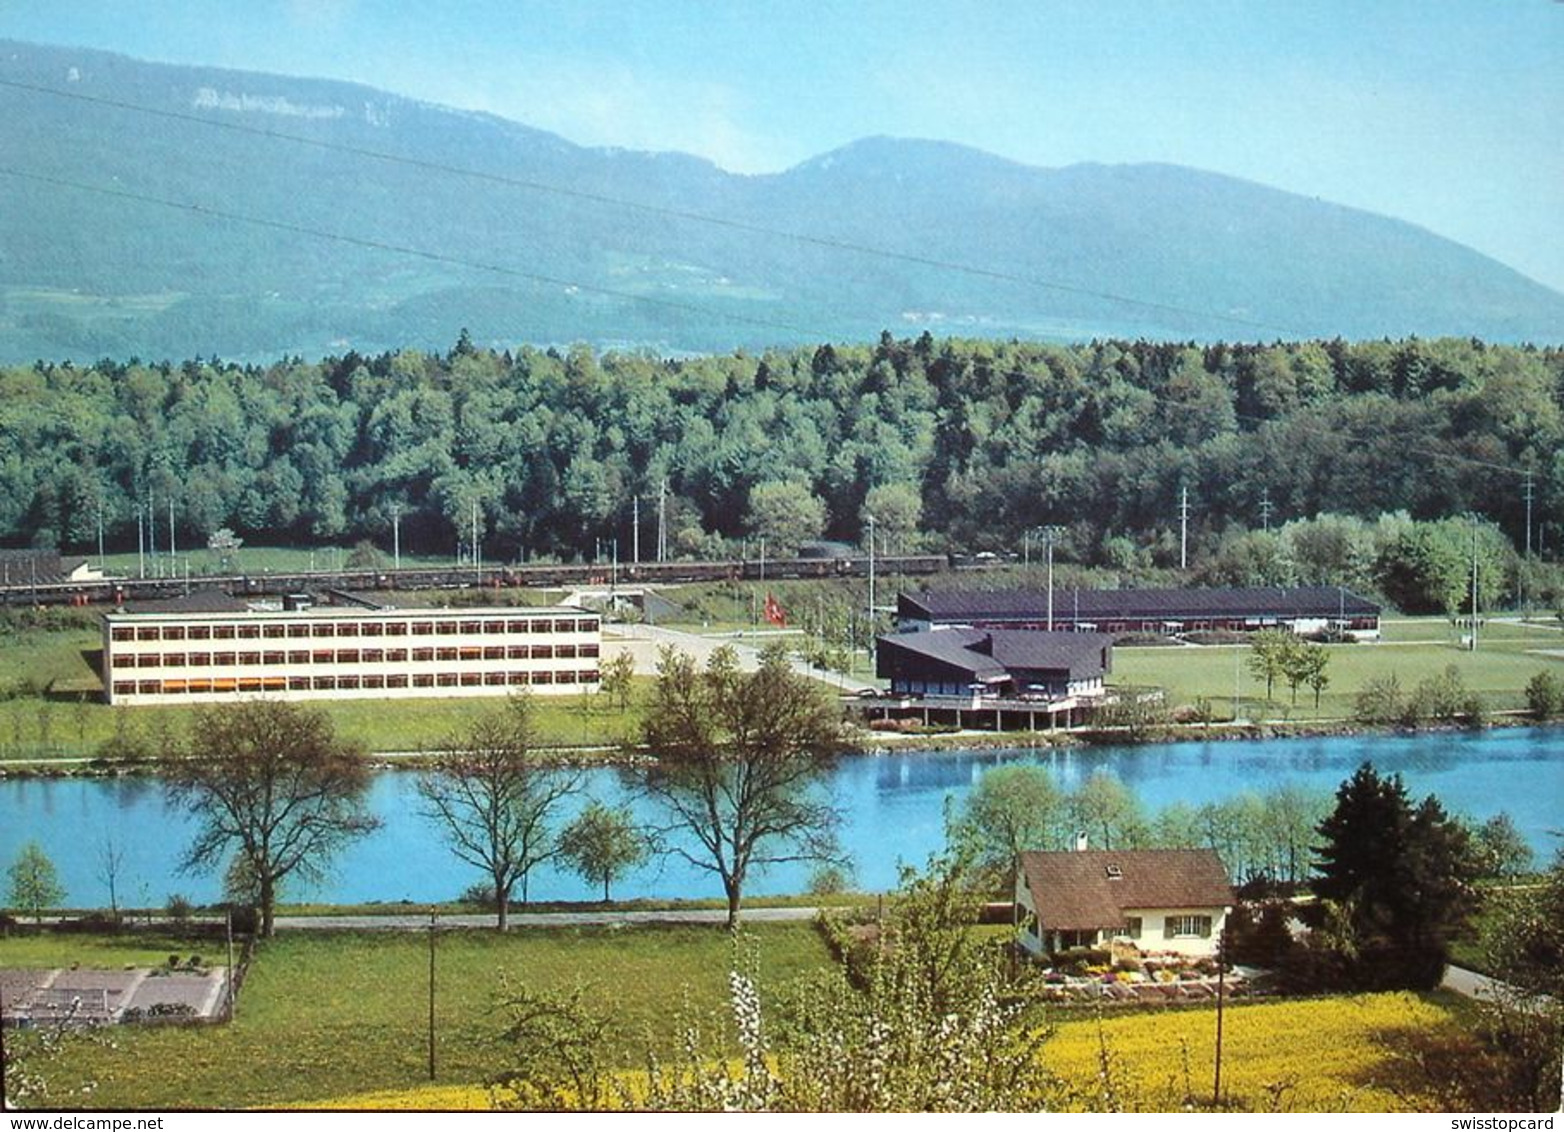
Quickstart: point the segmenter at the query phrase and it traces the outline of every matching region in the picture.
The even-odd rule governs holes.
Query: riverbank
[[[1564,728],[1564,720],[1538,720],[1525,711],[1495,712],[1477,726],[1432,721],[1418,726],[1377,726],[1346,719],[1299,722],[1223,722],[1160,725],[1143,733],[1095,728],[1043,731],[953,731],[930,734],[906,734],[857,729],[850,744],[853,755],[874,756],[920,752],[1038,750],[1055,748],[1154,747],[1191,742],[1263,742],[1308,739],[1457,733],[1521,727]],[[159,777],[158,763],[145,759],[111,759],[96,757],[0,760],[0,780],[35,778],[45,779]],[[571,767],[626,766],[645,759],[637,747],[625,743],[541,747],[536,750],[542,762]],[[372,752],[368,757],[373,770],[419,771],[438,754],[435,750]]]

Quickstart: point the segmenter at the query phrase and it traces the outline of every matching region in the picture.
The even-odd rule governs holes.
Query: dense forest
[[[1353,530],[1383,542],[1406,532],[1393,524],[1480,514],[1497,554],[1525,544],[1527,470],[1533,472],[1534,540],[1552,558],[1564,488],[1564,351],[1459,339],[1195,345],[1118,341],[1071,345],[882,336],[878,343],[673,359],[572,348],[497,353],[474,347],[466,334],[443,356],[413,351],[245,366],[200,359],[178,363],[37,364],[0,370],[0,541],[85,551],[95,543],[100,512],[111,548],[135,548],[137,507],[152,506],[163,529],[171,500],[180,546],[200,545],[225,526],[254,543],[390,541],[393,510],[401,515],[402,548],[452,553],[477,512],[485,559],[579,558],[610,537],[627,547],[636,495],[649,553],[660,485],[666,483],[669,553],[715,556],[745,537],[767,537],[773,554],[819,535],[860,543],[871,512],[885,549],[1020,549],[1025,532],[1044,524],[1063,526],[1062,559],[1120,570],[1177,565],[1180,494],[1188,489],[1192,564],[1213,581],[1272,580],[1267,562],[1288,539],[1344,538],[1340,580],[1352,580]]]

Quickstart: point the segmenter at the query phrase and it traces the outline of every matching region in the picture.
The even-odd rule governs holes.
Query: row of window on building
[[[162,653],[118,653],[111,657],[112,668],[209,667],[332,664],[338,665],[423,663],[480,660],[494,661],[505,660],[597,658],[601,647],[595,643],[584,644],[459,646],[377,649],[325,649],[277,651]]]
[[[600,675],[597,670],[446,672],[437,673],[348,675],[302,675],[170,680],[113,681],[114,696],[178,695],[185,694],[382,690],[490,687],[494,688],[545,685],[597,685]]]
[[[442,620],[310,621],[204,625],[116,625],[111,628],[111,639],[116,642],[150,642],[157,641],[340,638],[365,637],[505,635],[547,633],[590,633],[598,631],[597,619],[577,618],[573,619],[518,619],[471,621]]]

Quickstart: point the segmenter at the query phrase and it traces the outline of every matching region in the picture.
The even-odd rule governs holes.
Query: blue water
[[[1029,751],[960,751],[853,757],[843,761],[829,786],[844,816],[839,838],[854,862],[857,886],[874,891],[894,887],[899,863],[920,864],[942,847],[946,801],[963,797],[985,770],[1000,765],[1032,762],[1046,766],[1067,789],[1098,768],[1111,771],[1133,788],[1148,811],[1175,800],[1198,804],[1287,782],[1331,792],[1366,758],[1384,772],[1400,773],[1414,798],[1435,793],[1449,810],[1481,820],[1507,810],[1543,862],[1564,843],[1549,830],[1564,830],[1564,730],[1505,729],[1486,732],[1240,742],[1186,743],[1141,747]],[[57,865],[71,904],[108,904],[97,860],[108,837],[125,853],[118,884],[121,904],[159,906],[174,892],[203,903],[219,899],[220,878],[180,874],[177,863],[193,829],[189,817],[164,805],[161,784],[147,779],[14,779],[0,782],[0,864],[8,864],[27,840],[37,840]],[[376,777],[369,801],[385,825],[341,855],[320,885],[290,885],[286,898],[348,902],[449,899],[480,878],[448,852],[431,822],[421,815],[414,774],[387,772]],[[615,884],[615,897],[719,896],[718,880],[671,852]],[[530,881],[532,899],[595,900],[600,894],[569,873],[543,866]],[[749,880],[750,895],[804,891],[810,869],[798,864],[774,866]],[[611,804],[624,798],[615,770],[597,768],[586,775],[589,793]]]

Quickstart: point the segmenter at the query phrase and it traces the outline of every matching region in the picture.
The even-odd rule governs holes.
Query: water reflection
[[[1402,774],[1414,798],[1436,792],[1449,810],[1482,819],[1505,809],[1541,856],[1551,855],[1559,842],[1544,832],[1564,824],[1564,732],[1542,729],[1513,729],[1490,732],[1246,742],[1198,742],[1129,748],[1010,749],[899,753],[844,759],[830,786],[842,814],[841,842],[856,866],[857,883],[872,890],[893,886],[900,863],[919,864],[943,845],[945,807],[959,802],[988,769],[1020,763],[1044,766],[1064,790],[1073,788],[1096,770],[1111,772],[1131,786],[1148,810],[1179,800],[1193,806],[1291,782],[1313,791],[1332,791],[1367,757],[1384,772]],[[187,816],[166,806],[162,786],[154,779],[126,777],[76,780],[16,779],[0,782],[0,867],[10,862],[24,842],[37,839],[54,859],[73,903],[107,903],[97,861],[109,837],[126,855],[119,888],[129,901],[160,904],[174,891],[204,902],[218,898],[218,880],[181,874],[177,865],[193,828]],[[385,826],[342,856],[326,884],[290,895],[348,902],[403,899],[421,901],[454,897],[478,878],[453,858],[420,810],[414,774],[387,772],[374,780],[369,801]],[[614,887],[621,897],[721,894],[716,879],[671,851]],[[542,868],[531,881],[531,896],[541,899],[593,899],[597,894],[572,874]],[[750,892],[797,892],[808,885],[807,865],[775,865],[752,880]],[[629,798],[617,770],[600,767],[587,773],[587,794],[611,805]],[[659,816],[641,808],[640,820],[655,824]]]

